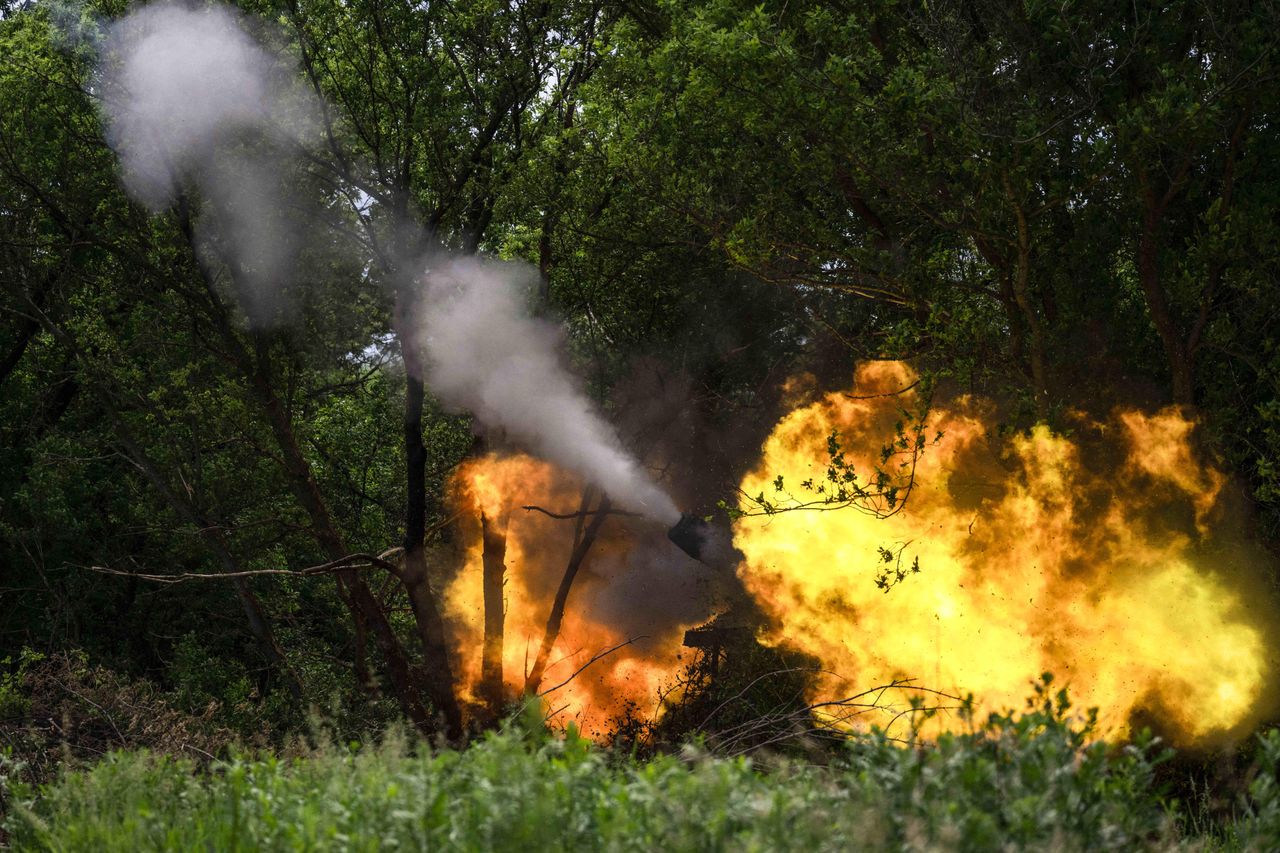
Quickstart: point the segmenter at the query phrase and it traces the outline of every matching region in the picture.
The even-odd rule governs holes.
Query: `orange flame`
[[[452,503],[461,513],[462,564],[444,592],[463,698],[476,702],[481,672],[481,652],[484,622],[482,582],[483,546],[479,518],[482,512],[491,519],[509,513],[506,542],[504,677],[508,697],[520,696],[544,635],[551,606],[573,548],[575,522],[523,509],[532,504],[563,515],[578,511],[582,495],[582,481],[550,464],[522,454],[490,455],[467,461],[454,475],[450,490]],[[640,638],[626,635],[610,618],[600,599],[619,573],[634,569],[627,564],[637,535],[622,518],[607,520],[574,582],[560,633],[548,658],[547,670],[535,692],[551,691],[541,698],[552,723],[574,722],[585,731],[601,734],[630,704],[642,718],[656,714],[660,690],[674,672],[678,660],[681,632],[671,630]],[[629,641],[623,646],[592,662],[592,658]]]
[[[834,674],[817,685],[814,701],[831,701],[865,687],[903,677],[960,696],[972,693],[979,712],[1019,708],[1038,674],[1048,671],[1065,681],[1076,705],[1099,707],[1102,730],[1121,737],[1136,715],[1151,714],[1179,744],[1204,742],[1242,731],[1275,706],[1274,667],[1267,653],[1274,611],[1252,566],[1232,564],[1208,536],[1225,478],[1197,463],[1190,442],[1193,424],[1172,408],[1154,415],[1120,411],[1114,437],[1089,442],[1107,427],[1082,423],[1077,439],[1040,427],[1013,439],[997,454],[991,412],[975,399],[962,398],[929,413],[927,435],[942,434],[916,461],[914,488],[901,511],[886,519],[851,508],[742,517],[735,523],[735,542],[746,556],[739,575],[776,626],[761,639],[770,644],[788,644],[817,658]],[[835,392],[782,418],[767,441],[759,465],[740,485],[745,495],[776,495],[775,478],[782,475],[784,490],[808,478],[823,479],[827,436],[838,430],[857,473],[865,476],[879,460],[875,452],[891,438],[902,397],[890,393],[913,384],[916,374],[899,362],[862,365],[855,378],[860,397]],[[883,593],[873,581],[882,547],[908,561],[919,558],[920,571]]]

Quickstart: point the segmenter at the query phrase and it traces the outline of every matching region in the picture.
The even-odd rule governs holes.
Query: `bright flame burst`
[[[928,414],[926,448],[916,463],[914,488],[902,510],[887,519],[853,509],[797,510],[741,518],[735,524],[735,543],[747,556],[739,575],[775,625],[762,640],[791,646],[817,658],[833,674],[819,681],[814,701],[829,701],[896,677],[959,695],[972,693],[979,713],[1020,708],[1039,673],[1050,672],[1067,685],[1076,706],[1098,707],[1102,729],[1120,737],[1144,713],[1164,725],[1179,743],[1203,742],[1247,727],[1272,706],[1272,663],[1267,654],[1271,607],[1248,565],[1233,565],[1205,545],[1224,477],[1197,464],[1189,442],[1192,425],[1172,408],[1154,415],[1120,412],[1108,426],[1082,423],[1075,440],[1040,427],[1006,441],[998,455],[990,408],[968,397]],[[756,468],[741,484],[745,495],[776,495],[775,478],[782,474],[784,488],[826,475],[826,438],[836,430],[853,468],[864,476],[875,466],[906,398],[889,393],[911,385],[917,377],[901,362],[876,362],[859,368],[855,396],[836,392],[790,413],[774,428]],[[921,567],[884,592],[873,583],[883,549]]]
[[[912,490],[899,510],[886,519],[856,508],[798,509],[738,519],[734,542],[746,556],[737,573],[772,625],[759,639],[805,652],[829,672],[814,683],[812,701],[826,703],[899,678],[955,695],[973,694],[979,714],[1021,708],[1039,674],[1052,671],[1078,707],[1097,707],[1103,732],[1122,737],[1135,720],[1156,723],[1178,744],[1208,743],[1246,730],[1275,707],[1274,661],[1269,658],[1275,609],[1254,560],[1214,543],[1225,477],[1199,463],[1191,445],[1192,424],[1173,408],[1153,415],[1123,410],[1102,424],[1077,415],[1071,437],[1040,428],[1001,438],[989,403],[965,396],[929,411]],[[541,689],[562,684],[544,700],[551,719],[600,733],[630,705],[645,718],[660,711],[658,695],[678,681],[682,631],[706,619],[706,609],[676,613],[696,565],[684,559],[653,525],[630,518],[607,521],[574,584]],[[575,523],[521,509],[531,503],[566,514],[580,508],[582,482],[547,463],[517,454],[484,456],[462,465],[451,482],[452,503],[460,511],[463,563],[446,588],[446,611],[465,698],[477,700],[484,619],[480,516],[507,516],[504,669],[506,696],[521,695],[573,545]],[[875,362],[858,368],[854,394],[831,393],[779,421],[741,490],[785,507],[805,480],[823,481],[828,437],[837,432],[846,460],[866,483],[905,408],[913,406],[915,374],[900,362]],[[875,582],[886,554],[906,575],[884,592]],[[591,657],[641,634],[647,635],[578,671]],[[959,717],[942,715],[928,725],[963,726]],[[908,697],[888,694],[883,699],[901,709]]]
[[[582,481],[554,466],[522,454],[491,454],[465,462],[452,477],[450,492],[453,505],[460,513],[463,563],[445,589],[446,611],[464,700],[476,701],[481,675],[481,653],[484,623],[480,513],[493,520],[507,515],[504,652],[503,657],[505,692],[509,699],[521,695],[546,629],[549,612],[573,548],[575,522],[523,509],[532,504],[560,514],[577,512],[582,496]],[[542,700],[552,723],[574,722],[585,731],[599,733],[630,706],[646,719],[656,713],[659,692],[678,664],[683,625],[632,633],[617,614],[626,603],[615,600],[621,590],[634,591],[645,566],[638,538],[653,539],[653,530],[643,537],[617,519],[606,521],[574,582],[561,628],[536,694],[554,688]],[[592,662],[592,658],[629,641],[616,650]]]

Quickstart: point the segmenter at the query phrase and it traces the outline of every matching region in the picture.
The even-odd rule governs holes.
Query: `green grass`
[[[1208,837],[1189,837],[1156,785],[1156,767],[1167,754],[1148,740],[1117,748],[1088,742],[1087,727],[1070,725],[1059,711],[1051,709],[997,718],[969,734],[944,737],[935,745],[911,750],[875,736],[853,741],[822,767],[785,760],[718,759],[695,747],[642,762],[592,745],[572,732],[557,736],[514,726],[459,751],[439,750],[391,736],[376,746],[324,747],[292,759],[241,756],[197,770],[191,763],[141,752],[118,752],[39,789],[11,782],[6,786],[4,828],[16,849],[119,851],[174,850],[816,850],[1169,849],[1274,849],[1280,832],[1280,797],[1275,780],[1280,738],[1274,731],[1262,740],[1260,769],[1238,821]],[[16,769],[0,765],[0,783]]]

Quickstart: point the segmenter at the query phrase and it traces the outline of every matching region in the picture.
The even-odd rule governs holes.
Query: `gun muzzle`
[[[667,533],[669,539],[678,547],[695,560],[702,561],[702,553],[707,543],[712,528],[707,522],[690,513],[683,513],[679,520]]]

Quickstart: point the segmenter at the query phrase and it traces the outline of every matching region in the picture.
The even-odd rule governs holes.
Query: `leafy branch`
[[[904,553],[909,541],[900,544],[896,549],[878,546],[880,561],[877,570],[875,583],[877,587],[886,593],[911,575],[920,573],[919,555],[914,556],[910,564],[904,568]]]
[[[929,436],[927,418],[932,398],[932,382],[918,380],[904,388],[888,394],[870,396],[898,396],[921,386],[921,402],[913,410],[901,405],[891,438],[880,448],[877,460],[865,474],[860,474],[850,459],[841,430],[833,428],[826,438],[825,467],[822,476],[803,479],[794,493],[789,489],[783,474],[774,475],[769,492],[762,490],[754,496],[740,488],[736,506],[722,500],[717,506],[733,520],[748,517],[770,516],[797,510],[823,511],[853,509],[886,520],[902,511],[915,487],[919,460],[930,446],[936,445],[944,437],[941,429]],[[893,547],[878,546],[875,583],[884,593],[921,570],[918,555],[905,562],[906,541]]]
[[[754,496],[740,489],[738,505],[734,506],[723,500],[718,506],[732,518],[767,516],[795,510],[834,510],[850,508],[881,518],[887,518],[901,512],[915,486],[918,462],[929,446],[938,444],[944,434],[938,430],[931,439],[927,433],[928,395],[915,413],[901,407],[891,440],[881,447],[877,462],[864,477],[849,459],[841,430],[833,429],[827,436],[825,469],[821,477],[803,479],[796,494],[789,490],[782,473],[772,479],[772,494],[761,491]]]

